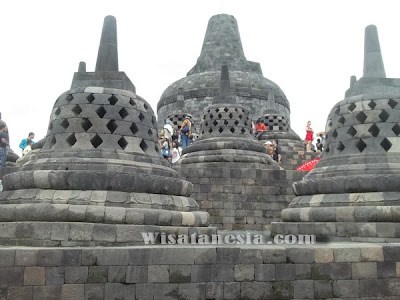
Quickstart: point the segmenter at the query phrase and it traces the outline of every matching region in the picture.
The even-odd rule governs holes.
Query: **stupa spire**
[[[114,16],[106,16],[104,21],[101,38],[95,71],[97,72],[106,71],[114,71],[118,72],[118,56],[117,35],[116,20]]]
[[[370,25],[365,28],[364,58],[364,64],[363,77],[371,77],[386,78],[386,76],[382,57],[379,40],[377,29],[375,25]]]
[[[223,64],[221,68],[220,86],[219,95],[215,97],[214,98],[213,102],[214,104],[221,103],[227,103],[234,104],[234,95],[231,93],[230,86],[229,70],[228,65]]]

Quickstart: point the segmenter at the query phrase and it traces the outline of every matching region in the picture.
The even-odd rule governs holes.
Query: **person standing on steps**
[[[191,124],[190,119],[187,115],[185,119],[182,123],[181,128],[182,147],[184,149],[189,146],[190,140],[191,128]]]

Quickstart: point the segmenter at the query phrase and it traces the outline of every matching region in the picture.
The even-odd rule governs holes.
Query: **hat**
[[[190,119],[190,118],[187,114],[185,118],[186,119]]]
[[[264,144],[268,145],[272,145],[272,142],[270,141],[265,142]]]

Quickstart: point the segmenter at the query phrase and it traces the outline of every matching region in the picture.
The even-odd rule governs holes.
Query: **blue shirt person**
[[[28,134],[28,138],[22,140],[19,146],[23,151],[27,145],[28,140],[31,140],[33,146],[34,142],[33,140],[35,136],[33,132],[31,132]]]

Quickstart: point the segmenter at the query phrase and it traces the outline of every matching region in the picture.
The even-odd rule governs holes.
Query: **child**
[[[163,157],[167,160],[169,160],[170,156],[170,150],[168,144],[167,138],[162,138],[160,141],[160,146]]]
[[[172,165],[174,164],[180,159],[181,153],[180,149],[177,146],[177,145],[176,141],[173,141],[172,144],[172,152],[171,150],[172,158]]]
[[[31,147],[32,143],[32,140],[27,140],[27,145],[24,149],[22,153],[22,156],[24,156],[29,153],[32,149]]]

